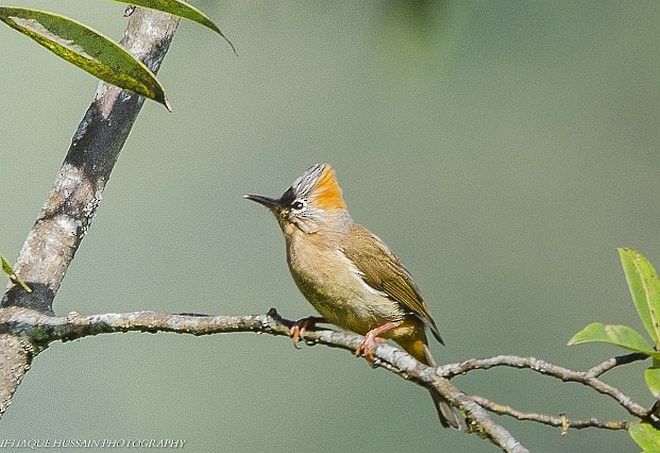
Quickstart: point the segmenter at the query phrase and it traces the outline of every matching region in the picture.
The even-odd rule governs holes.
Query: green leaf
[[[660,280],[658,280],[656,272],[650,262],[643,256],[634,250],[625,248],[619,248],[618,251],[633,302],[645,328],[653,340],[655,346],[660,349]]]
[[[655,351],[642,335],[630,327],[623,325],[607,325],[600,323],[593,323],[588,325],[570,339],[568,345],[575,345],[590,342],[602,342],[616,345],[632,351],[641,352],[650,356],[660,358],[660,352]]]
[[[154,100],[162,104],[170,110],[163,88],[154,75],[145,65],[116,43],[84,25],[71,19],[53,13],[30,9],[11,7],[0,7],[0,20],[29,37],[55,54],[104,81]]]
[[[628,430],[629,434],[638,445],[642,448],[644,452],[656,452],[660,451],[660,431],[647,423],[632,423]]]
[[[9,276],[13,274],[14,274],[13,268],[10,263],[5,257],[5,256],[0,254],[0,260],[3,272],[5,273]]]
[[[656,399],[660,400],[660,368],[650,368],[645,371],[645,380],[648,387],[651,392]]]
[[[131,5],[138,6],[163,12],[179,17],[191,20],[209,28],[221,36],[230,46],[236,55],[236,50],[233,44],[221,31],[214,22],[200,10],[182,0],[115,0],[115,1]]]
[[[31,288],[22,280],[16,276],[10,262],[6,258],[4,255],[0,254],[0,260],[2,271],[7,274],[11,282],[20,286],[27,292],[30,293],[32,292]]]

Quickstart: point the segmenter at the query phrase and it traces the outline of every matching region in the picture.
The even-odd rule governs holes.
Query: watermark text
[[[100,438],[96,439],[70,438],[16,439],[10,438],[0,439],[0,449],[32,449],[30,450],[55,448],[60,449],[66,448],[75,449],[95,448],[124,449],[138,448],[145,449],[181,449],[186,447],[187,439],[122,439]]]

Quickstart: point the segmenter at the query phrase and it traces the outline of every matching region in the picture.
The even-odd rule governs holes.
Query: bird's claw
[[[295,348],[300,349],[298,344],[301,339],[304,339],[305,331],[317,323],[325,322],[325,318],[319,317],[309,316],[311,317],[302,318],[295,321],[290,329],[290,336],[292,337],[293,343]]]
[[[389,321],[367,332],[363,341],[358,346],[355,351],[355,355],[359,358],[360,354],[364,356],[370,365],[374,366],[374,353],[373,349],[375,345],[375,342],[383,342],[386,340],[379,336],[397,327],[401,324],[401,320],[397,322]]]
[[[374,364],[374,349],[376,342],[384,342],[385,340],[369,332],[365,337],[365,338],[357,347],[355,351],[355,356],[357,357],[364,356],[368,363],[372,365]]]
[[[292,338],[294,346],[296,349],[300,349],[299,344],[298,346],[299,341],[304,333],[304,328],[301,328],[297,323],[292,326],[290,330],[290,334]]]

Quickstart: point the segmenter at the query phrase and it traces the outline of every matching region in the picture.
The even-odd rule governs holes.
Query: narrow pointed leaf
[[[649,344],[643,336],[633,329],[624,325],[607,325],[600,323],[593,323],[588,325],[569,340],[568,345],[575,345],[590,342],[603,342],[619,346],[632,351],[641,352],[653,357],[660,357],[660,352],[654,351],[653,347]]]
[[[642,448],[644,452],[656,452],[660,451],[660,431],[647,423],[632,423],[628,430],[629,434],[638,445]]]
[[[645,371],[645,380],[648,387],[651,392],[656,399],[660,400],[660,368],[650,368]]]
[[[0,7],[0,20],[20,32],[31,38],[41,45],[57,55],[100,79],[124,89],[129,90],[158,102],[169,108],[163,89],[153,73],[142,63],[116,43],[84,25],[66,17],[45,11],[13,7]]]
[[[135,6],[139,6],[150,9],[156,10],[194,21],[212,30],[221,36],[230,46],[236,55],[236,50],[232,42],[228,39],[211,19],[200,10],[182,0],[139,0],[135,1],[129,0],[115,0],[115,1]]]
[[[654,342],[655,346],[660,348],[660,282],[657,277],[656,271],[648,260],[643,256],[634,250],[625,248],[618,249],[623,269],[628,283],[630,293],[634,304],[645,328]]]
[[[32,292],[32,289],[21,279],[16,276],[10,262],[6,259],[4,255],[0,254],[0,264],[3,272],[7,274],[11,282],[20,286],[28,293]]]
[[[13,274],[14,272],[10,262],[5,258],[5,256],[0,254],[0,261],[3,272],[9,276]]]

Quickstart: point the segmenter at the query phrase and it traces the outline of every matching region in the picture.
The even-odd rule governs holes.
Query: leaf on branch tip
[[[645,371],[645,380],[648,387],[650,391],[657,400],[660,400],[660,368],[650,368]]]
[[[660,348],[660,280],[658,280],[656,272],[651,263],[642,255],[633,249],[623,248],[619,248],[618,251],[633,302],[645,328],[657,348]]]
[[[647,423],[632,423],[628,430],[630,435],[633,439],[643,450],[643,452],[656,452],[660,451],[660,431]]]
[[[625,325],[606,325],[602,323],[593,323],[588,325],[572,337],[567,344],[570,346],[590,342],[602,342],[616,345],[629,350],[643,353],[653,357],[660,357],[660,353],[654,350],[652,346],[635,330]]]
[[[182,0],[115,0],[115,1],[128,4],[132,6],[138,6],[163,12],[179,17],[194,21],[212,30],[222,37],[229,45],[234,53],[237,54],[236,50],[232,42],[226,37],[215,23],[206,15],[200,10]]]
[[[0,260],[3,272],[7,274],[8,275],[10,275],[14,273],[13,268],[9,262],[4,255],[0,254]]]
[[[0,20],[67,61],[106,82],[146,97],[162,104],[170,110],[163,88],[152,72],[141,62],[115,42],[84,25],[69,18],[49,12],[15,7],[0,7]]]

